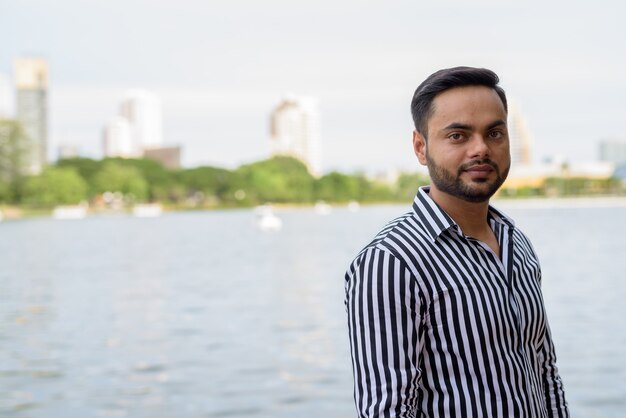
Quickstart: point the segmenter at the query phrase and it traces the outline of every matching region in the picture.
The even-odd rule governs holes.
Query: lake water
[[[269,234],[255,227],[251,210],[173,213],[152,220],[124,216],[94,217],[79,221],[29,220],[0,222],[0,416],[21,418],[128,417],[132,418],[213,417],[271,417],[334,418],[355,416],[345,312],[343,304],[343,272],[352,258],[386,221],[406,211],[409,205],[365,207],[356,213],[338,207],[324,217],[307,208],[277,211],[283,222],[283,230]],[[533,240],[544,269],[544,295],[573,418],[622,418],[626,404],[626,207],[566,208],[525,208],[502,204],[503,208]]]

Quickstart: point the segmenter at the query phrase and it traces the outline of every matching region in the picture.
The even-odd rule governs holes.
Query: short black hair
[[[442,92],[456,87],[471,86],[485,86],[494,89],[500,98],[504,106],[504,110],[508,112],[507,100],[504,90],[498,85],[499,79],[495,72],[488,69],[462,66],[439,70],[432,74],[423,81],[416,89],[411,102],[411,112],[416,130],[426,138],[427,136],[427,126],[428,120],[433,113],[432,103],[435,97]]]

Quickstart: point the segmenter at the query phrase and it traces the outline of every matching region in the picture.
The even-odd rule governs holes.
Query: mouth
[[[463,170],[467,175],[472,182],[483,183],[489,180],[493,174],[491,174],[497,172],[495,167],[489,164],[486,164],[475,164],[468,167]]]
[[[488,164],[477,164],[479,165],[474,165],[467,168],[464,171],[471,173],[479,174],[483,173],[486,174],[495,171],[494,167]]]

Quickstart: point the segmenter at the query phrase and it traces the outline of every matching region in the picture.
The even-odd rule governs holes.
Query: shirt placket
[[[526,348],[524,345],[522,330],[521,312],[519,306],[514,290],[513,259],[514,261],[514,242],[513,237],[514,227],[506,225],[506,233],[501,233],[501,235],[502,266],[506,266],[506,272],[508,292],[508,298],[515,321],[517,333],[517,338],[518,342],[517,347],[520,353],[525,366],[525,384],[527,392],[530,397],[534,397],[534,392],[531,375],[532,366],[529,362],[529,357],[526,352]],[[529,405],[532,416],[536,416],[536,410],[534,406]]]
[[[522,331],[521,314],[519,306],[514,290],[513,261],[514,254],[513,227],[508,225],[505,227],[498,225],[494,220],[492,227],[497,237],[500,248],[501,257],[498,257],[496,253],[485,243],[479,240],[466,236],[465,239],[478,245],[486,251],[492,254],[500,273],[501,277],[506,280],[508,305],[513,317],[515,326],[517,343],[516,347],[522,358],[525,365],[524,375],[524,381],[526,388],[528,394],[532,396],[531,379],[529,375],[531,369],[522,338]],[[531,415],[535,413],[534,408],[529,406]],[[463,235],[458,229],[457,231],[462,235]]]

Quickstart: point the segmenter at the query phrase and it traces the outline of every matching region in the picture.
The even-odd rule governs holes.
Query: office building
[[[581,177],[591,179],[607,179],[611,177],[615,170],[615,165],[608,162],[593,162],[571,163],[565,164],[558,162],[554,162],[526,165],[512,166],[511,171],[504,184],[504,188],[517,189],[526,187],[537,188],[541,188],[545,186],[546,179],[552,177],[570,178]]]
[[[46,60],[38,58],[20,58],[15,61],[16,105],[16,118],[21,124],[28,140],[25,170],[27,174],[38,174],[46,164],[48,143],[48,110],[47,106],[48,84],[48,65]]]
[[[132,158],[140,156],[140,152],[131,132],[131,126],[127,119],[121,116],[117,116],[112,118],[104,128],[103,137],[104,157],[115,157]]]
[[[272,156],[279,155],[286,155],[300,159],[307,167],[311,173],[316,176],[320,174],[320,149],[319,116],[317,101],[311,98],[299,98],[289,97],[282,100],[271,113],[270,122],[270,152]]]
[[[609,162],[613,163],[617,165],[621,165],[626,164],[626,140],[606,139],[599,142],[599,157],[600,161],[605,162]]]
[[[119,115],[113,118],[104,128],[103,139],[104,155],[108,157],[136,158],[147,157],[158,161],[168,168],[180,168],[181,146],[164,146],[162,128],[162,105],[160,99],[154,94],[144,90],[135,89],[127,91],[120,105]]]
[[[120,115],[126,119],[130,125],[130,129],[133,140],[138,149],[151,148],[157,148],[163,146],[162,123],[162,107],[160,99],[155,95],[147,91],[135,89],[127,92],[120,106]]]
[[[9,81],[7,77],[0,73],[0,119],[7,119],[12,117],[12,105],[11,107],[12,99],[12,89]]]
[[[509,103],[508,122],[508,128],[510,144],[511,162],[513,166],[520,165],[531,165],[531,138],[530,133],[527,127],[525,119],[518,107],[513,103]]]
[[[74,158],[79,157],[79,150],[76,144],[70,143],[63,143],[58,146],[58,160]]]
[[[170,146],[172,147],[148,148],[144,149],[144,157],[155,160],[159,162],[165,167],[169,169],[179,169],[181,166],[181,146]]]

